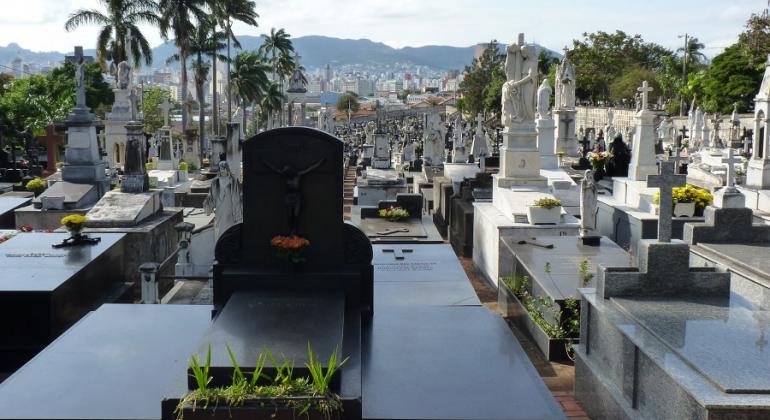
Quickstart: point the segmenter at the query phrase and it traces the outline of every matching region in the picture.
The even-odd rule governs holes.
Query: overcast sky
[[[257,0],[260,28],[252,28],[236,25],[236,34],[259,35],[273,27],[286,29],[292,36],[321,35],[352,39],[366,38],[396,47],[431,45],[468,46],[493,39],[508,43],[515,40],[517,32],[525,32],[528,41],[533,41],[555,50],[560,50],[584,32],[623,30],[631,34],[640,33],[644,39],[675,49],[682,43],[677,36],[686,32],[699,38],[707,46],[706,55],[713,56],[735,41],[750,14],[767,6],[767,0],[545,0],[523,2],[515,0]],[[0,46],[14,41],[23,47],[37,51],[71,51],[74,45],[94,48],[97,28],[83,27],[70,33],[64,32],[63,25],[69,14],[80,8],[101,8],[99,0],[0,0]],[[145,33],[153,46],[162,42],[155,28],[146,28]]]

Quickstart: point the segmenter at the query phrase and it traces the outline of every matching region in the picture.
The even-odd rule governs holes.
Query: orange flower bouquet
[[[310,241],[297,235],[292,235],[290,236],[276,236],[271,239],[271,245],[277,249],[279,258],[285,259],[291,263],[300,263],[306,261],[302,254],[303,249],[310,246]]]

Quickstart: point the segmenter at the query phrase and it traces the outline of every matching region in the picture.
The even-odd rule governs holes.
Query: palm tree
[[[281,111],[283,102],[286,98],[280,85],[275,82],[270,82],[259,103],[261,110],[267,114],[267,126],[272,127],[272,119],[275,112]]]
[[[179,55],[181,79],[181,90],[182,98],[187,98],[187,86],[188,82],[187,67],[187,60],[189,56],[191,40],[195,33],[195,22],[203,22],[207,20],[207,16],[203,9],[204,5],[204,0],[160,0],[159,5],[161,14],[160,19],[160,28],[162,36],[167,39],[169,32],[173,32],[174,42],[179,50]],[[182,112],[182,126],[183,132],[187,127],[187,119],[186,112]]]
[[[207,79],[209,71],[212,67],[210,63],[204,61],[204,57],[210,57],[214,60],[219,59],[226,60],[226,57],[218,53],[224,46],[224,33],[219,32],[215,32],[215,23],[211,20],[200,22],[195,32],[194,36],[190,39],[189,50],[189,54],[195,57],[193,64],[193,69],[194,81],[196,89],[196,95],[199,105],[199,134],[200,148],[201,152],[206,148],[205,136],[205,97],[204,86]],[[166,62],[180,61],[180,54],[176,53],[168,58]]]
[[[273,68],[274,80],[278,74],[278,60],[279,56],[294,52],[294,48],[290,38],[290,34],[286,33],[284,29],[275,30],[275,28],[271,28],[270,34],[263,34],[264,41],[260,48],[267,57],[269,53],[270,62]]]
[[[706,46],[698,40],[695,36],[687,39],[686,57],[686,61],[690,63],[701,63],[706,60],[706,56],[701,52]],[[681,47],[677,49],[677,53],[684,53],[686,48]]]
[[[254,27],[258,26],[256,19],[260,16],[255,11],[256,5],[254,0],[208,0],[213,14],[223,28],[227,38],[227,55],[228,59],[227,64],[228,83],[227,85],[228,121],[230,121],[232,113],[232,89],[229,77],[231,73],[230,60],[231,55],[230,44],[231,39],[235,46],[240,49],[240,45],[232,30],[233,21],[240,21]]]
[[[255,51],[239,53],[233,61],[233,67],[229,77],[232,84],[233,93],[240,99],[241,107],[243,111],[243,119],[238,123],[245,124],[245,109],[246,103],[255,103],[259,102],[269,88],[270,84],[268,74],[271,68],[263,55]]]
[[[65,30],[69,32],[83,25],[90,24],[100,25],[102,27],[97,38],[97,57],[102,67],[106,69],[106,63],[109,59],[114,63],[131,60],[136,67],[140,66],[143,60],[147,66],[152,63],[152,50],[148,42],[138,27],[139,24],[150,24],[155,25],[159,23],[158,10],[157,4],[151,0],[98,0],[105,9],[106,13],[91,9],[80,9],[71,14],[65,24]]]

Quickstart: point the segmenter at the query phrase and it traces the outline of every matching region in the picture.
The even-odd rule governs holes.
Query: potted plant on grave
[[[598,181],[602,179],[605,174],[605,168],[607,163],[612,156],[610,152],[606,151],[602,152],[602,151],[595,150],[587,154],[587,158],[591,165],[592,169],[594,173],[594,179]]]
[[[562,204],[560,200],[548,197],[544,197],[536,200],[527,208],[529,223],[532,224],[556,224],[560,223],[561,219]]]
[[[557,165],[560,167],[562,167],[564,162],[563,161],[565,154],[565,152],[561,150],[559,150],[556,152],[557,160]]]
[[[174,411],[178,420],[187,419],[263,418],[288,419],[306,418],[310,420],[341,418],[342,404],[340,396],[333,391],[338,385],[338,372],[348,359],[341,360],[336,349],[324,364],[308,345],[308,361],[304,367],[308,375],[298,375],[293,363],[283,356],[280,361],[272,355],[268,348],[258,354],[254,368],[247,371],[241,367],[230,347],[225,344],[233,366],[233,371],[229,385],[218,387],[210,385],[214,379],[211,373],[211,346],[209,346],[205,361],[202,364],[197,355],[190,357],[189,366],[195,387],[180,399]]]
[[[675,217],[692,217],[697,214],[701,214],[705,208],[713,202],[713,195],[708,191],[689,185],[682,187],[672,187],[672,197],[673,213]],[[660,193],[657,191],[652,201],[656,204],[660,205]]]
[[[378,216],[392,222],[396,222],[409,218],[410,214],[407,210],[399,206],[391,206],[386,209],[380,209],[378,212]]]
[[[277,257],[295,265],[306,261],[303,255],[303,250],[310,246],[310,241],[302,237],[296,235],[284,236],[279,236],[272,237],[271,242],[272,246],[277,249]]]
[[[63,217],[60,222],[67,230],[70,234],[70,237],[65,239],[60,243],[52,245],[55,248],[67,247],[86,244],[91,245],[98,243],[101,238],[91,238],[81,232],[82,231],[88,219],[84,216],[79,214],[70,214],[70,215]]]
[[[26,189],[31,192],[38,196],[47,189],[47,182],[38,177],[36,177],[28,182],[26,185]]]

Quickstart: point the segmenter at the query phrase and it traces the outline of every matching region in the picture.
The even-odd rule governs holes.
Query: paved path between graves
[[[535,343],[524,333],[515,326],[512,321],[506,319],[509,326],[545,383],[552,393],[567,417],[572,420],[584,420],[589,418],[574,397],[574,365],[547,361]],[[472,259],[458,257],[478,296],[480,301],[493,312],[498,313],[497,291],[484,280],[474,267]]]

